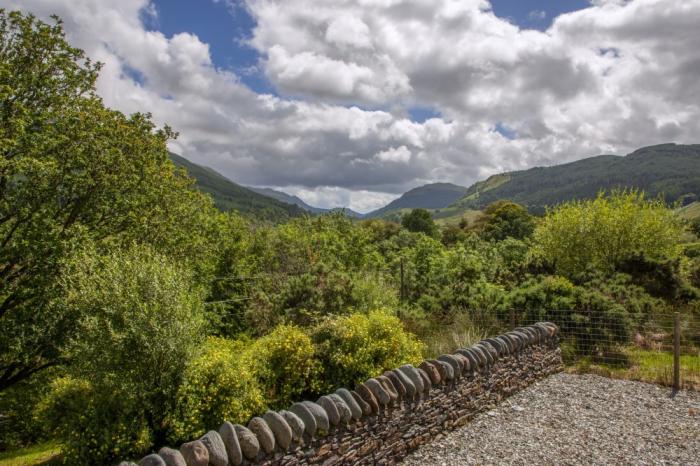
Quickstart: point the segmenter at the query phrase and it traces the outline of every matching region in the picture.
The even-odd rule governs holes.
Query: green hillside
[[[641,189],[651,196],[663,193],[668,202],[680,201],[687,203],[700,198],[700,145],[664,144],[642,148],[626,156],[602,155],[552,167],[542,167],[496,175],[471,186],[463,197],[449,207],[453,209],[480,209],[497,199],[509,199],[527,206],[533,212],[542,212],[546,206],[554,205],[568,200],[594,198],[601,189],[609,190],[620,187],[632,187]]]
[[[197,188],[211,195],[216,206],[222,211],[236,210],[245,215],[263,220],[280,221],[292,217],[305,215],[306,211],[295,205],[289,204],[258,193],[237,184],[210,168],[195,164],[176,154],[170,153],[170,157],[176,166],[183,168],[195,179]]]
[[[468,188],[449,183],[435,183],[422,186],[409,190],[400,197],[387,205],[366,215],[367,218],[382,218],[393,219],[400,209],[411,209],[415,208],[436,209],[441,209],[448,206],[463,196],[466,192]]]
[[[361,216],[363,215],[348,208],[340,208],[328,209],[311,206],[298,197],[286,193],[282,191],[276,190],[269,188],[246,187],[255,192],[271,198],[276,199],[282,202],[295,205],[303,209],[308,212],[315,214],[321,214],[337,210],[342,210],[349,216],[355,218],[363,217]]]

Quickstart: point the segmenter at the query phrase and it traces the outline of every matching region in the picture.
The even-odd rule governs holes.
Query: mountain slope
[[[449,183],[435,183],[422,186],[409,190],[400,197],[383,207],[367,214],[366,217],[371,218],[391,216],[393,211],[404,209],[422,208],[429,209],[441,209],[451,204],[460,198],[467,192],[467,188]]]
[[[184,168],[190,176],[194,178],[198,189],[211,195],[216,206],[222,211],[236,210],[245,215],[265,220],[278,221],[292,217],[305,215],[305,211],[298,206],[282,202],[278,200],[258,193],[237,184],[210,168],[198,165],[174,153],[170,153],[170,158],[177,167]]]
[[[471,186],[463,197],[449,207],[453,209],[481,209],[497,199],[508,199],[525,205],[532,211],[538,213],[544,211],[545,207],[574,199],[587,199],[595,197],[600,190],[609,190],[615,188],[639,188],[652,197],[662,193],[668,202],[680,201],[687,203],[700,198],[700,145],[663,144],[643,148],[625,156],[603,155],[584,159],[570,163],[548,167],[541,167],[495,175]]]
[[[362,217],[363,215],[348,208],[338,208],[328,209],[311,206],[298,197],[288,194],[284,192],[268,188],[246,187],[249,189],[258,193],[278,200],[286,203],[295,205],[311,213],[318,214],[326,213],[332,211],[339,210],[343,210],[348,216],[356,218]]]

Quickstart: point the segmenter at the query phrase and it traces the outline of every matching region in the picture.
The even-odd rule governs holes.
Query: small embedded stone
[[[307,407],[313,416],[316,421],[317,430],[317,434],[325,435],[329,432],[330,428],[330,422],[328,416],[323,408],[317,404],[310,401],[303,401],[302,404]]]
[[[188,466],[208,466],[209,462],[209,453],[203,442],[197,440],[195,441],[185,443],[180,446],[180,451]]]
[[[229,461],[232,465],[237,466],[241,464],[243,460],[243,456],[237,435],[233,424],[229,422],[224,422],[220,427],[218,431],[226,450]]]
[[[225,446],[221,437],[218,432],[212,430],[208,432],[199,439],[206,447],[209,453],[209,463],[214,466],[228,466],[228,458]]]
[[[299,416],[294,413],[287,410],[281,410],[279,413],[284,419],[287,423],[291,429],[292,433],[292,438],[294,442],[300,443],[302,437],[305,430],[305,424]]]
[[[363,413],[362,408],[357,402],[350,391],[344,388],[340,388],[335,392],[346,404],[350,410],[353,419],[357,420],[361,419]]]
[[[291,444],[293,434],[291,428],[285,419],[279,414],[273,411],[268,411],[263,415],[263,419],[267,424],[274,436],[275,442],[283,451],[287,450]]]
[[[294,403],[289,409],[289,411],[298,416],[303,422],[305,427],[305,431],[310,437],[314,437],[318,429],[317,423],[315,417],[311,412],[304,404],[300,403]]]
[[[335,426],[339,424],[340,420],[340,416],[336,407],[332,400],[330,400],[326,395],[319,397],[316,403],[320,406],[325,410],[331,425]]]
[[[158,454],[164,461],[167,466],[187,466],[186,462],[180,451],[167,447],[163,447],[159,450]]]
[[[260,444],[258,439],[254,433],[244,426],[238,424],[234,424],[234,428],[243,454],[247,459],[252,460],[256,458],[260,450]]]
[[[167,466],[165,462],[159,455],[155,454],[150,454],[138,461],[138,466]]]
[[[275,438],[273,433],[268,424],[260,417],[253,417],[249,422],[247,426],[250,431],[257,437],[259,445],[265,452],[269,454],[273,452],[275,448]]]

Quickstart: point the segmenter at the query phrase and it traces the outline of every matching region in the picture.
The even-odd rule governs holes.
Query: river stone
[[[407,397],[407,390],[401,380],[394,372],[390,371],[385,371],[383,376],[390,380],[395,390],[399,397],[399,399],[403,399]]]
[[[297,415],[287,410],[282,410],[278,413],[284,418],[291,430],[292,434],[292,440],[297,443],[301,443],[302,437],[305,429],[305,425],[301,418]]]
[[[432,389],[432,383],[429,376],[428,375],[423,369],[419,368],[415,368],[416,372],[418,373],[421,378],[423,384],[424,392],[425,394],[429,393],[430,389],[431,387]]]
[[[399,399],[399,395],[393,384],[390,379],[383,375],[375,377],[375,378],[382,386],[389,395],[392,404]]]
[[[512,353],[514,354],[520,352],[521,348],[521,343],[519,338],[513,334],[509,332],[501,336],[509,340],[513,349]]]
[[[335,426],[340,423],[340,415],[335,405],[331,399],[324,395],[324,396],[319,397],[316,403],[320,406],[325,410],[331,425]]]
[[[150,454],[138,461],[138,466],[167,466],[165,462],[159,455],[155,454]]]
[[[350,422],[353,416],[346,402],[338,394],[335,393],[327,395],[335,405],[336,408],[340,416],[340,423],[344,425]]]
[[[398,369],[395,369],[391,371],[400,381],[404,386],[406,393],[406,398],[409,400],[413,400],[417,398],[419,394],[419,392],[416,387],[412,380],[402,371]]]
[[[443,364],[447,364],[442,362],[435,359],[428,359],[427,362],[433,366],[437,371],[438,372],[440,377],[440,381],[443,383],[447,383],[448,379],[448,375],[446,370]]]
[[[370,406],[372,414],[377,414],[379,411],[380,404],[370,388],[364,383],[359,383],[355,388],[355,390],[366,403]]]
[[[509,355],[513,353],[514,348],[512,344],[505,336],[501,335],[498,336],[494,339],[498,340],[505,349],[505,354]]]
[[[530,346],[530,336],[525,333],[524,332],[516,330],[512,332],[519,337],[523,342],[523,348]]]
[[[321,432],[319,435],[325,435],[329,432],[330,428],[330,422],[328,416],[326,412],[322,407],[317,404],[310,401],[303,401],[302,404],[307,407],[316,420],[317,429],[317,433]]]
[[[271,454],[275,448],[275,438],[273,433],[268,424],[261,417],[254,417],[248,422],[247,428],[257,437],[259,445],[267,454]]]
[[[498,359],[498,351],[495,347],[490,344],[483,342],[477,343],[477,345],[481,347],[490,357],[490,364],[494,364]]]
[[[446,363],[450,365],[452,369],[453,378],[458,379],[462,368],[456,358],[452,357],[452,355],[444,354],[437,357],[438,360]]]
[[[360,407],[364,416],[368,416],[372,414],[372,406],[363,399],[357,392],[353,390],[351,394],[353,398]]]
[[[188,466],[208,466],[209,462],[209,453],[206,446],[203,442],[198,440],[190,442],[184,443],[180,446],[180,451]]]
[[[538,333],[531,328],[529,327],[522,327],[524,328],[519,328],[515,330],[525,335],[527,344],[530,345],[537,343]]]
[[[243,456],[236,432],[233,424],[229,422],[224,422],[220,427],[218,431],[220,436],[221,437],[225,447],[229,461],[232,465],[237,466],[241,464],[243,460]]]
[[[484,368],[482,367],[486,367],[489,363],[489,358],[487,355],[487,353],[477,346],[473,346],[468,349],[468,350],[473,353],[478,360],[479,362],[479,367]]]
[[[314,416],[311,412],[304,404],[300,403],[294,403],[289,409],[289,411],[298,416],[302,420],[305,427],[305,431],[310,437],[314,437],[318,428],[316,420]]]
[[[260,450],[260,444],[256,435],[247,428],[239,424],[234,424],[234,428],[243,454],[245,458],[252,460],[256,458]]]
[[[167,466],[187,466],[186,462],[180,451],[168,447],[164,447],[159,450],[158,454],[164,461]]]
[[[445,381],[453,380],[455,379],[454,366],[451,364],[445,361],[439,360],[435,361],[437,362],[445,373],[445,378],[444,376]]]
[[[380,382],[373,378],[370,378],[364,382],[364,385],[370,390],[377,400],[382,407],[389,405],[391,401],[391,397],[390,396],[383,387]]]
[[[273,411],[267,411],[263,416],[264,421],[265,421],[274,435],[275,443],[285,452],[291,444],[292,438],[292,429],[283,417],[279,414]]]
[[[549,330],[547,326],[542,323],[537,323],[532,326],[532,328],[538,333],[539,337],[539,342],[541,343],[545,341],[549,338]]]
[[[496,352],[496,357],[498,357],[506,353],[506,349],[502,346],[501,342],[493,338],[487,338],[483,340],[482,339],[481,343],[491,346]]]
[[[335,392],[345,403],[350,410],[353,419],[358,420],[362,418],[363,412],[361,406],[357,402],[350,391],[344,388],[340,388]]]
[[[200,438],[200,441],[205,444],[209,453],[209,463],[214,466],[228,466],[228,458],[225,446],[221,437],[218,432],[212,430],[208,432]]]
[[[426,372],[430,379],[432,385],[437,385],[441,383],[441,378],[440,373],[433,364],[427,361],[423,361],[419,366],[419,368]]]
[[[409,364],[399,367],[399,371],[403,372],[410,380],[413,384],[416,390],[417,394],[423,393],[425,389],[422,379],[416,368]]]
[[[471,369],[471,364],[470,360],[463,355],[459,353],[455,353],[455,354],[450,355],[455,358],[459,361],[462,368],[462,374],[469,373]]]

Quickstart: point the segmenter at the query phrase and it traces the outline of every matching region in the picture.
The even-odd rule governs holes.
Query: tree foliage
[[[404,215],[401,220],[401,223],[404,228],[411,232],[418,233],[423,233],[428,236],[432,237],[436,237],[438,233],[438,229],[429,212],[426,209],[418,208],[413,210],[409,213]]]

